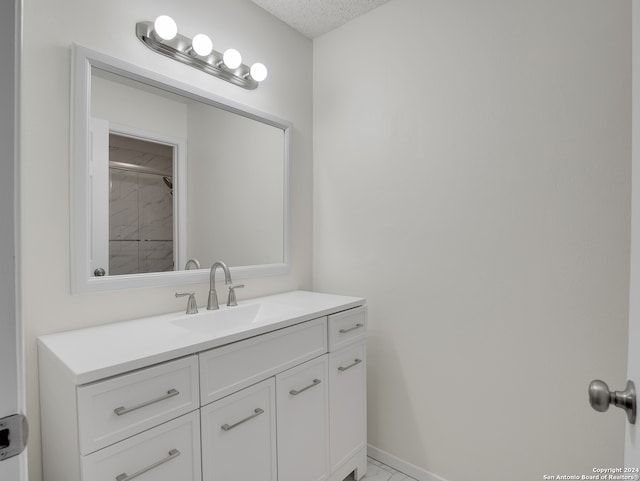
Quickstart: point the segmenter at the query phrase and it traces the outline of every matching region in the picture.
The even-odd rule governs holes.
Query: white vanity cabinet
[[[216,314],[208,313],[203,324],[196,318],[198,328],[212,326],[206,333],[195,333],[175,326],[184,318],[170,315],[39,337],[40,394],[44,481],[260,481],[341,481],[353,471],[359,480],[366,472],[366,406],[365,347],[366,309],[363,300],[298,291],[262,299],[290,304],[290,318],[278,319],[243,330],[215,330]]]

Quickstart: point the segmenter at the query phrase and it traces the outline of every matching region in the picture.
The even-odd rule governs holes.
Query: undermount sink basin
[[[238,305],[234,307],[221,306],[219,310],[208,310],[202,309],[198,314],[185,315],[180,318],[169,322],[184,329],[200,332],[204,332],[236,330],[243,330],[260,325],[268,324],[282,320],[287,320],[299,314],[300,310],[287,306],[268,303]]]

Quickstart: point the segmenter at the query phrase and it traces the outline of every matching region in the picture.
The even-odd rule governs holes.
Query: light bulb
[[[198,34],[193,37],[192,43],[192,47],[196,54],[200,56],[208,56],[213,49],[212,41],[207,35],[203,34]]]
[[[240,54],[237,50],[233,49],[227,49],[223,55],[223,61],[226,67],[230,69],[235,69],[239,67],[242,63],[242,59]]]
[[[266,68],[264,64],[260,63],[254,63],[250,69],[250,74],[253,79],[258,82],[261,82],[266,79],[268,73]]]
[[[177,25],[175,21],[170,17],[166,15],[162,15],[157,17],[154,23],[154,29],[156,34],[163,40],[170,40],[174,38],[177,34]]]

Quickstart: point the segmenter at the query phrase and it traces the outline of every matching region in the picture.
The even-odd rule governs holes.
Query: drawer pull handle
[[[224,431],[228,431],[264,413],[264,410],[260,408],[255,408],[254,413],[246,418],[231,425],[227,424],[222,425],[221,427]]]
[[[290,394],[296,396],[309,389],[320,384],[321,380],[315,378],[311,384],[299,390],[290,390]]]
[[[166,394],[158,398],[148,401],[142,403],[129,408],[126,408],[122,406],[114,409],[115,414],[119,416],[126,414],[139,409],[150,405],[170,398],[176,396],[180,394],[178,390],[174,389],[170,389]]]
[[[338,370],[341,371],[346,371],[351,368],[357,365],[363,361],[360,359],[355,359],[353,363],[349,365],[344,367],[342,366],[338,367]]]
[[[345,334],[358,329],[361,328],[365,327],[364,326],[364,325],[359,323],[355,325],[355,326],[348,329],[340,329],[339,332],[341,334]]]
[[[127,475],[125,472],[121,474],[116,477],[116,481],[129,481],[158,467],[163,464],[176,458],[182,453],[176,449],[172,449],[168,454],[168,456],[146,467],[131,475]]]

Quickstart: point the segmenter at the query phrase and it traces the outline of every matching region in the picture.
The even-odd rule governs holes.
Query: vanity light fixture
[[[237,50],[233,49],[227,49],[223,55],[223,62],[226,67],[230,69],[236,69],[242,64],[242,60],[241,55]]]
[[[194,52],[198,55],[203,57],[207,57],[211,53],[213,49],[213,45],[211,39],[207,35],[203,34],[198,34],[193,37],[192,43],[192,47]]]
[[[166,15],[160,15],[154,22],[154,32],[159,41],[167,40],[171,40],[176,37],[177,33],[177,25],[174,20],[170,17]]]
[[[212,40],[205,34],[198,34],[191,39],[178,33],[175,21],[169,16],[161,15],[153,22],[146,21],[136,23],[136,35],[147,47],[156,52],[220,78],[246,89],[255,89],[267,76],[267,68],[261,63],[255,63],[250,67],[242,63],[241,53],[234,49],[227,49],[223,54],[214,50]]]
[[[263,64],[258,62],[253,64],[250,69],[250,74],[253,79],[259,82],[263,81],[267,76],[267,69]]]

